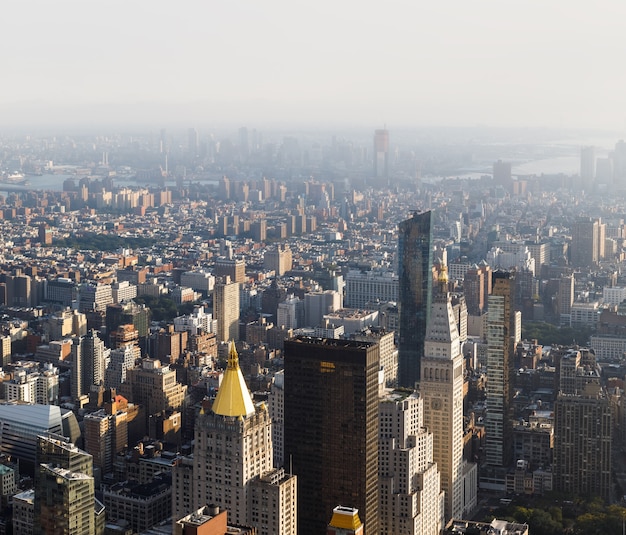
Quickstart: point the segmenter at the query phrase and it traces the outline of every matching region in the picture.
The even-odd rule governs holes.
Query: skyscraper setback
[[[334,339],[324,339],[299,336],[285,342],[285,367],[284,416],[285,460],[291,464],[299,482],[298,531],[299,535],[310,535],[323,533],[337,505],[357,508],[368,535],[377,535],[379,531],[378,510],[378,389],[379,347],[377,343]]]
[[[399,309],[400,317],[399,340],[399,385],[413,388],[420,378],[420,362],[423,354],[426,331],[430,316],[432,293],[432,266],[433,260],[432,241],[433,215],[431,211],[420,213],[414,213],[412,217],[399,224],[398,262],[399,284]]]
[[[420,384],[420,393],[426,407],[424,421],[426,427],[433,433],[434,451],[434,459],[441,474],[441,486],[445,493],[445,512],[446,520],[453,518],[466,518],[476,504],[477,473],[476,465],[467,463],[463,457],[463,396],[464,368],[458,329],[450,295],[447,290],[447,274],[444,266],[440,275],[440,289],[433,304],[430,322],[426,334],[424,355],[421,362],[422,370]]]

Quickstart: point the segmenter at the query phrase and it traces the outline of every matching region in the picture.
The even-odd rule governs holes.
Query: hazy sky
[[[125,120],[158,124],[174,121],[195,126],[219,122],[254,126],[259,123],[376,126],[480,125],[493,126],[573,126],[620,129],[626,128],[626,3],[622,0],[380,0],[375,2],[367,0],[205,0],[201,1],[121,0],[4,0],[0,37],[0,125],[56,121],[119,122]]]

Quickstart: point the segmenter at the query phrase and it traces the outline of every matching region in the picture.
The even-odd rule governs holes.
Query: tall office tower
[[[485,460],[487,465],[500,468],[507,467],[512,459],[511,387],[512,361],[514,346],[513,341],[515,329],[515,315],[512,310],[515,284],[514,272],[495,271],[492,278],[493,282],[492,294],[488,300],[487,337],[487,374],[486,397],[487,411],[485,419],[485,431],[486,435]]]
[[[597,263],[599,259],[599,221],[591,218],[581,218],[573,223],[571,230],[572,238],[570,249],[570,258],[572,266],[577,267],[584,267],[591,266]]]
[[[415,393],[404,391],[390,391],[379,400],[379,520],[381,534],[438,535],[445,526],[444,509],[444,492],[441,487],[439,467],[433,456],[434,436],[424,422],[424,399]]]
[[[231,281],[230,277],[226,276],[225,278],[219,279],[216,283],[214,288],[213,315],[217,323],[217,332],[216,334],[218,342],[227,342],[231,340],[235,341],[239,340],[239,316],[240,312],[239,308],[239,283]]]
[[[378,387],[379,349],[376,343],[333,339],[323,339],[298,336],[284,342],[285,371],[284,412],[285,460],[291,464],[299,482],[298,533],[302,535],[323,533],[335,507],[339,504],[356,508],[362,512],[368,535],[377,535],[379,531],[378,510]]]
[[[593,184],[595,176],[595,166],[596,162],[595,149],[593,146],[586,146],[581,148],[580,157],[580,175],[583,187],[586,189],[591,188]]]
[[[33,533],[37,535],[61,533],[71,535],[94,534],[98,535],[104,533],[104,512],[96,507],[92,462],[92,456],[71,444],[59,439],[40,436],[38,440],[37,467],[35,474],[35,491]]]
[[[389,131],[385,129],[376,129],[374,135],[374,166],[373,170],[375,178],[380,178],[389,179]]]
[[[194,493],[194,505],[196,509],[205,504],[214,504],[227,510],[234,524],[250,524],[251,499],[250,488],[252,480],[271,472],[273,463],[271,419],[265,403],[254,405],[239,366],[238,357],[233,341],[231,342],[228,363],[221,386],[210,410],[202,410],[196,422],[193,467],[195,489]],[[267,510],[271,518],[272,511]]]
[[[558,295],[558,305],[560,321],[560,325],[570,326],[570,319],[572,306],[574,302],[574,275],[562,275],[559,280]]]
[[[596,495],[608,500],[612,490],[611,471],[611,451],[613,419],[608,395],[596,384],[587,384],[582,395],[560,394],[555,403],[555,423],[553,475],[555,490],[583,495]]]
[[[493,163],[493,174],[494,184],[502,186],[509,192],[512,188],[512,176],[511,172],[512,170],[511,163],[500,160]]]
[[[447,291],[447,274],[444,268],[439,277],[440,289],[432,305],[431,317],[426,334],[424,354],[421,363],[420,393],[426,407],[424,419],[425,425],[433,434],[434,448],[434,459],[441,475],[441,486],[445,493],[445,517],[446,521],[452,518],[466,518],[476,504],[476,466],[465,462],[463,456],[463,439],[464,433],[463,404],[464,363],[458,329],[450,295]],[[465,482],[465,478],[469,479],[467,486]]]
[[[398,298],[400,318],[399,341],[399,384],[413,389],[420,378],[420,360],[424,350],[424,340],[430,316],[432,293],[432,269],[433,255],[432,244],[433,214],[429,211],[420,214],[416,213],[410,218],[399,224],[398,264],[399,285]]]

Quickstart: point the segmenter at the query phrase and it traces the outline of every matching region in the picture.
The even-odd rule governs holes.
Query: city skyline
[[[489,0],[478,3],[410,3],[398,0],[386,4],[324,1],[303,5],[277,0],[256,4],[228,3],[213,7],[196,2],[178,10],[162,0],[146,5],[112,2],[95,13],[89,5],[66,0],[53,3],[38,0],[25,4],[12,1],[8,11],[12,20],[0,39],[9,53],[3,63],[3,79],[12,81],[0,88],[0,110],[5,125],[162,124],[172,122],[217,123],[251,121],[270,124],[429,126],[455,125],[588,127],[624,129],[626,118],[620,107],[623,76],[614,66],[620,62],[621,22],[626,14],[625,5],[609,0],[591,5],[582,2],[526,3],[523,8]]]

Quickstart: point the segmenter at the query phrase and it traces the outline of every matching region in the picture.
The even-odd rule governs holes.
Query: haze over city
[[[626,4],[615,1],[500,2],[496,0],[432,2],[285,1],[204,3],[138,2],[111,1],[104,3],[35,0],[30,2],[9,1],[10,23],[4,25],[0,38],[3,48],[11,52],[3,57],[0,111],[4,127],[103,125],[202,125],[258,123],[262,126],[368,126],[386,124],[393,128],[431,126],[578,127],[615,130],[624,128],[626,116],[621,108],[624,83],[622,35]]]

